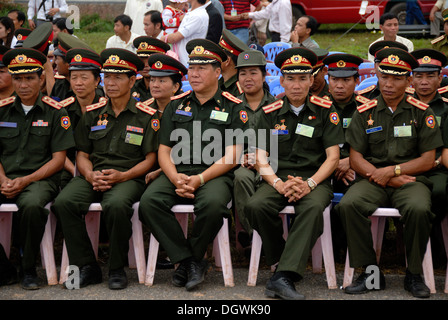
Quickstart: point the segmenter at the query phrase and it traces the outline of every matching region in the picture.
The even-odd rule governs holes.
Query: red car
[[[406,10],[406,1],[387,0],[365,1],[349,1],[313,0],[291,0],[293,14],[296,19],[302,15],[309,15],[315,17],[320,24],[343,23],[356,23],[370,15],[372,13],[361,16],[359,12],[362,4],[365,7],[372,5],[375,5],[379,7],[379,14],[381,15],[386,12],[390,12],[394,13],[398,16],[400,24],[405,24]],[[424,16],[428,17],[430,12],[436,1],[430,0],[417,0]]]

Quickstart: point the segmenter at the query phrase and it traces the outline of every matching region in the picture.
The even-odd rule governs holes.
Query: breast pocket
[[[119,146],[119,150],[125,155],[131,155],[136,157],[141,155],[142,151],[141,151],[143,140],[143,133],[132,132],[128,131],[123,131],[123,132],[120,137]]]
[[[292,137],[290,131],[288,134],[274,135],[273,138],[277,137],[278,148],[278,152],[279,156],[288,156],[291,152],[292,147],[291,143],[291,139]],[[271,150],[273,146],[271,142]]]
[[[370,150],[370,154],[375,158],[382,158],[386,155],[387,151],[386,140],[386,136],[384,132],[380,131],[381,132],[377,132],[369,134],[368,138],[368,142]]]
[[[20,143],[19,130],[19,128],[2,128],[4,127],[0,128],[0,143],[3,155],[4,154],[12,154],[16,153]]]
[[[90,131],[89,136],[89,140],[92,142],[93,148],[92,152],[98,152],[102,153],[106,152],[109,144],[108,141],[107,136],[108,130],[104,129],[105,130]]]
[[[418,142],[416,137],[412,136],[413,137],[406,137],[396,138],[397,146],[397,156],[401,158],[408,158],[412,156],[417,152],[418,152]]]
[[[51,127],[31,127],[29,136],[28,147],[28,152],[33,153],[45,154],[50,152],[50,147]]]
[[[315,153],[318,152],[322,152],[323,150],[323,132],[322,127],[318,126],[315,126],[311,137],[306,136],[302,135],[300,137],[300,143],[303,149],[307,152]]]

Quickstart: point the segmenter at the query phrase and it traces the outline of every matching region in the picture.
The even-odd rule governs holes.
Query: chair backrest
[[[266,65],[266,70],[269,75],[270,73],[270,76],[279,76],[281,74],[281,70],[275,64],[271,62],[268,62]]]
[[[280,77],[277,78],[279,79],[275,79],[273,80],[269,83],[270,93],[274,96],[275,96],[279,94],[284,92],[284,88],[280,85]]]
[[[271,75],[271,76],[266,75],[265,77],[265,81],[268,85],[273,81],[279,79],[279,76],[275,76]]]
[[[283,42],[272,42],[265,44],[263,47],[265,54],[266,60],[269,62],[274,62],[275,58],[279,52],[283,51],[283,50],[291,48],[291,44]]]
[[[376,84],[378,79],[377,79],[376,75],[373,76],[368,78],[362,81],[355,89],[355,91],[357,91],[362,90],[374,84]]]
[[[190,83],[189,85],[189,81],[182,81],[182,90],[185,92],[192,89]]]

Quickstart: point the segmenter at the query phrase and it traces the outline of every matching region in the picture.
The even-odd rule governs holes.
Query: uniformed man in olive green
[[[235,96],[237,96],[243,93],[242,89],[238,82],[236,66],[238,57],[241,52],[251,50],[248,46],[237,37],[228,30],[224,28],[219,43],[219,45],[227,55],[227,60],[223,61],[222,68],[222,78],[218,81],[222,91],[226,91]]]
[[[378,41],[372,44],[369,48],[369,54],[375,57],[376,53],[380,50],[386,48],[399,48],[408,51],[408,47],[401,43],[396,41],[382,40],[383,41]],[[368,87],[358,91],[357,94],[369,99],[373,99],[380,95],[380,89],[377,83],[371,85]],[[378,78],[379,73],[378,72],[378,59],[374,58],[375,73]]]
[[[440,129],[443,133],[444,124],[448,114],[448,99],[444,98],[439,94],[438,89],[442,80],[441,70],[447,63],[447,57],[441,52],[431,49],[420,49],[410,53],[419,61],[419,66],[413,70],[412,91],[414,91],[414,97],[425,103],[427,103],[433,111]],[[447,213],[448,203],[447,187],[448,183],[448,170],[441,165],[442,148],[437,148],[433,168],[427,172],[427,175],[433,183],[432,194],[432,207],[434,212],[439,220],[443,218]]]
[[[80,267],[80,287],[102,282],[102,275],[87,233],[83,217],[87,212],[91,203],[100,202],[102,207],[101,215],[106,227],[109,239],[109,275],[108,284],[110,289],[124,289],[128,282],[124,268],[127,264],[129,242],[132,232],[131,218],[133,214],[133,204],[139,201],[145,187],[144,176],[151,169],[155,162],[157,148],[156,131],[152,126],[156,110],[135,101],[131,96],[131,89],[135,82],[135,74],[143,68],[143,64],[136,54],[124,49],[110,48],[100,52],[105,88],[108,94],[108,100],[103,100],[87,107],[75,131],[75,139],[77,150],[76,165],[81,175],[73,178],[54,201],[53,209],[61,224],[71,265]]]
[[[171,103],[166,107],[162,117],[159,140],[158,160],[163,172],[158,178],[149,185],[140,201],[140,217],[164,248],[172,263],[180,263],[172,278],[173,285],[192,290],[205,280],[206,262],[203,258],[208,246],[216,236],[222,226],[223,217],[230,217],[227,207],[232,198],[233,175],[231,171],[236,165],[242,146],[240,135],[248,126],[248,115],[241,100],[222,90],[218,84],[221,63],[228,58],[218,45],[206,39],[194,39],[187,43],[186,48],[189,53],[188,79],[193,90],[174,97]],[[184,234],[171,209],[175,204],[193,204],[196,217],[190,235],[186,240]],[[213,134],[213,141],[208,137],[208,133]]]
[[[244,209],[252,226],[261,236],[267,264],[272,265],[278,262],[276,271],[266,285],[266,294],[271,297],[279,297],[283,299],[304,299],[304,296],[295,290],[294,281],[298,281],[304,274],[312,248],[323,231],[323,211],[329,205],[333,195],[330,179],[339,161],[339,144],[345,143],[341,121],[331,101],[308,94],[313,81],[312,66],[316,64],[317,56],[309,49],[299,47],[285,50],[277,55],[274,63],[281,69],[282,75],[280,81],[285,90],[284,98],[264,107],[257,124],[258,143],[256,157],[256,167],[263,179],[261,185],[247,203]],[[282,220],[278,214],[286,205],[293,205],[295,210],[294,222],[291,226],[286,243],[283,237],[283,229]],[[269,141],[274,137],[278,137],[278,154],[275,149],[275,144]],[[266,141],[261,140],[260,131],[266,132]],[[269,154],[270,164],[266,160]]]
[[[148,63],[148,59],[151,54],[158,53],[165,54],[170,49],[170,45],[156,38],[149,37],[145,36],[141,36],[134,39],[133,44],[136,49],[137,47],[137,54],[140,58],[144,64],[144,68],[140,72],[141,78],[137,79],[131,93],[135,100],[143,102],[151,98],[152,97],[150,91],[149,84],[150,78],[149,71],[150,67]]]
[[[325,49],[321,48],[310,49],[316,54],[318,58],[317,62],[313,67],[313,77],[314,79],[313,84],[310,89],[310,93],[317,96],[328,99],[330,95],[329,90],[328,84],[325,78],[328,71],[327,66],[323,63],[323,59],[328,56],[329,52]]]
[[[351,267],[355,268],[376,265],[377,259],[373,246],[368,217],[379,207],[392,207],[398,209],[401,215],[401,221],[404,225],[404,241],[408,265],[404,282],[405,289],[411,292],[413,296],[422,298],[429,297],[430,292],[421,278],[423,259],[431,229],[431,222],[434,217],[431,207],[431,182],[423,174],[433,167],[436,149],[442,146],[442,138],[434,113],[427,104],[405,94],[406,89],[411,81],[410,72],[418,66],[418,62],[409,52],[396,48],[386,48],[377,52],[381,96],[359,107],[352,119],[346,135],[347,141],[350,145],[350,163],[357,175],[363,178],[352,186],[342,198],[336,209],[339,213],[346,233]],[[370,280],[370,274],[365,271],[355,281],[344,289],[346,293],[356,294],[378,289],[365,284]],[[380,290],[385,288],[385,276],[380,272]]]
[[[369,101],[369,100],[354,93],[354,89],[359,82],[359,76],[358,69],[360,64],[363,63],[363,59],[357,56],[343,53],[344,54],[334,54],[327,57],[323,60],[328,69],[328,80],[329,84],[330,98],[338,113],[345,133],[350,123],[353,114],[356,110],[358,106]],[[340,149],[340,159],[338,167],[335,172],[333,183],[334,192],[344,193],[350,184],[352,184],[355,178],[355,172],[350,168],[349,157],[350,147],[346,142]]]
[[[442,11],[442,15],[444,22],[443,26],[444,30],[444,34],[432,40],[431,43],[432,49],[434,49],[441,52],[446,55],[448,54],[448,8]]]
[[[277,99],[269,93],[269,88],[264,80],[266,73],[266,60],[264,54],[257,50],[243,51],[238,57],[237,64],[238,80],[243,89],[247,86],[250,87],[242,94],[238,98],[242,100],[245,106],[245,110],[249,117],[249,128],[254,129],[260,112],[263,112],[262,107],[274,102]],[[252,159],[254,155],[255,142],[254,140],[252,146],[249,140],[244,149],[243,157],[241,166],[235,171],[234,188],[234,206],[240,222],[244,230],[237,235],[239,241],[245,248],[249,246],[252,233],[252,229],[244,213],[244,206],[250,197],[255,193],[256,187],[260,181],[260,177],[255,168]]]
[[[7,65],[12,77],[13,85],[17,95],[0,101],[0,180],[1,188],[0,203],[15,202],[20,210],[16,215],[19,244],[22,252],[21,265],[23,275],[22,284],[23,289],[38,289],[42,284],[36,273],[36,260],[40,251],[40,246],[49,212],[44,206],[55,198],[59,190],[60,172],[63,167],[66,155],[66,150],[74,146],[73,134],[68,115],[58,102],[40,93],[40,87],[43,80],[42,70],[48,58],[40,52],[32,49],[19,48],[8,51],[3,57],[3,63]]]
[[[93,104],[97,103],[102,99],[106,99],[99,94],[103,90],[97,90],[100,81],[101,59],[97,53],[88,49],[80,48],[75,48],[68,50],[65,59],[68,63],[68,74],[67,78],[72,91],[74,95],[60,102],[63,107],[67,110],[73,127],[75,130],[82,116],[86,111],[86,107]],[[61,177],[61,189],[74,177],[75,169],[76,148],[72,148],[67,151],[67,157]]]

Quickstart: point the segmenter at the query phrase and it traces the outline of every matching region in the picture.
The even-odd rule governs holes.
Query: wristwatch
[[[311,191],[315,189],[317,186],[317,184],[313,179],[309,178],[307,179],[307,183]]]
[[[400,176],[401,174],[401,169],[400,165],[396,165],[394,171],[395,176]]]

